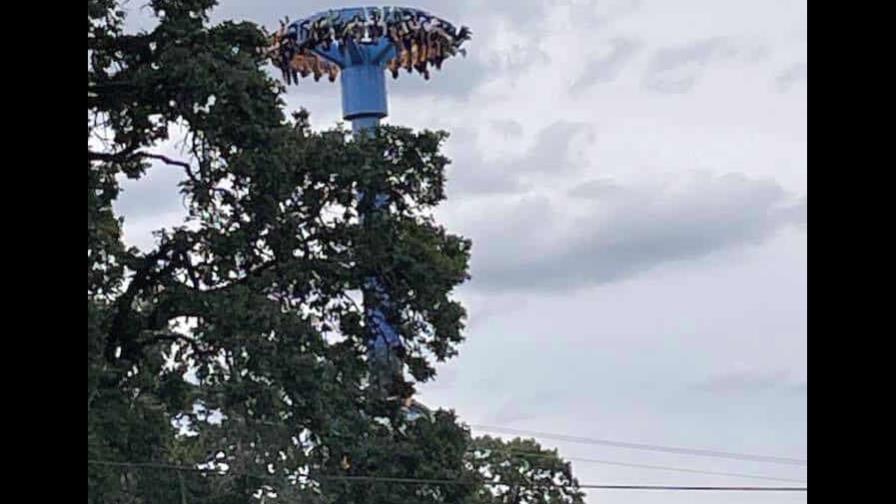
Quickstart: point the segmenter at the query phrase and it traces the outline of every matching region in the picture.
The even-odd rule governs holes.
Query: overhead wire
[[[509,448],[492,448],[488,450],[514,455],[522,455],[539,458],[551,458],[556,457],[564,460],[654,470],[661,470],[679,472],[763,480],[807,483],[804,479],[787,478],[774,476],[729,472],[711,471],[698,469],[669,466],[644,464],[583,457],[565,456],[550,452],[529,450],[507,447]],[[569,441],[572,436],[557,434],[550,434],[503,427],[476,425],[469,425],[473,428],[498,432],[508,432],[525,435],[534,435],[550,439],[559,437]],[[741,457],[773,458],[777,459],[780,457],[770,457],[759,455],[736,454],[728,452],[710,452],[716,454],[737,455]],[[288,427],[286,423],[266,421],[257,421],[256,424],[279,427]],[[587,439],[591,442],[604,442],[604,440],[597,440],[586,438],[574,438],[578,439]],[[605,441],[609,443],[624,444],[628,445],[633,444],[614,441]],[[470,453],[475,452],[478,448],[471,448]],[[694,451],[692,449],[680,448],[680,450]],[[661,447],[672,450],[671,447]],[[702,452],[707,450],[698,450]]]
[[[523,450],[509,449],[500,451],[510,454],[525,455],[525,456],[551,458],[555,457],[565,460],[589,463],[644,469],[669,471],[689,473],[722,476],[767,480],[806,483],[807,480],[763,475],[729,472],[712,471],[697,469],[658,465],[653,465],[623,462],[599,459],[570,456],[562,456],[551,453],[547,453]]]
[[[694,486],[672,485],[617,485],[585,483],[576,485],[566,485],[554,484],[548,485],[555,488],[568,489],[605,489],[628,490],[658,490],[681,491],[738,491],[742,492],[755,491],[799,492],[807,491],[807,487],[768,487],[746,486]],[[453,479],[416,478],[352,475],[336,475],[319,474],[307,477],[315,479],[345,481],[393,483],[409,484],[458,485],[480,484],[488,486],[508,486],[507,483],[488,481],[468,481]],[[209,470],[197,467],[158,463],[144,462],[122,462],[103,460],[88,459],[88,464],[109,466],[155,468],[188,471],[222,475]],[[244,473],[234,473],[235,475],[253,477],[261,479],[273,479],[274,475],[259,475]]]
[[[588,444],[592,444],[634,449],[689,455],[775,463],[780,464],[800,465],[807,466],[807,461],[803,459],[775,456],[748,454],[713,450],[675,447],[650,444],[617,441],[534,431],[503,427],[483,425],[470,425],[470,427],[482,431],[533,436],[548,439]]]

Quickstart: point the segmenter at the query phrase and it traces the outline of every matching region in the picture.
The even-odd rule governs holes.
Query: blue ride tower
[[[298,83],[298,78],[312,75],[317,80],[326,74],[332,82],[340,74],[343,118],[351,122],[354,135],[374,134],[380,120],[388,115],[386,87],[386,72],[397,78],[401,71],[421,73],[428,80],[430,67],[440,69],[444,60],[466,52],[459,46],[471,36],[466,27],[456,28],[448,22],[421,10],[401,7],[356,7],[331,10],[289,23],[284,22],[275,37],[271,55],[287,83]],[[386,389],[395,376],[403,373],[404,348],[399,334],[386,315],[393,308],[381,279],[371,277],[365,282],[364,297],[365,318],[368,330],[367,344],[372,382],[379,382],[380,387]],[[361,216],[367,222],[378,212],[388,211],[388,201],[385,195],[371,195],[373,200],[362,207],[371,209]],[[359,201],[366,196],[360,192]]]

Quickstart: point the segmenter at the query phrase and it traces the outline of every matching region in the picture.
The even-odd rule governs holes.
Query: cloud
[[[494,53],[488,58],[488,67],[493,72],[502,74],[512,77],[517,77],[532,66],[545,66],[551,63],[551,58],[548,53],[536,45],[538,39],[528,39],[525,44],[515,44],[509,49]]]
[[[784,92],[790,89],[795,83],[807,80],[807,65],[804,63],[797,63],[792,65],[776,76],[775,81],[776,86],[779,91]]]
[[[497,402],[501,406],[485,420],[489,423],[500,425],[505,425],[537,418],[539,412],[555,406],[565,397],[569,396],[568,391],[539,385],[527,382],[525,390],[513,394],[502,402]],[[551,373],[551,363],[545,363],[545,369],[539,370],[546,373]]]
[[[428,390],[442,390],[454,388],[458,384],[459,378],[459,369],[456,363],[458,361],[447,361],[449,362],[437,366],[437,379],[427,383],[425,388]]]
[[[492,416],[488,421],[500,425],[504,425],[519,421],[531,419],[535,417],[525,406],[525,403],[521,402],[517,399],[512,399],[504,402],[501,406]]]
[[[684,93],[690,91],[699,79],[702,72],[709,63],[733,60],[753,62],[765,56],[766,52],[764,47],[739,42],[725,37],[713,37],[699,40],[683,46],[669,47],[658,50],[651,57],[643,81],[644,86],[650,90],[666,93]]]
[[[449,97],[458,100],[466,100],[482,85],[495,77],[495,71],[493,66],[483,62],[475,54],[468,57],[459,56],[445,60],[441,70],[431,69],[431,77],[428,81],[417,73],[409,74],[402,70],[399,78],[394,79],[387,74],[387,84],[390,94],[394,93],[403,97],[416,97],[428,95],[441,98]]]
[[[519,122],[512,120],[493,120],[488,124],[495,130],[504,136],[513,137],[518,137],[522,135],[523,131],[522,126]]]
[[[499,169],[495,163],[487,163],[483,162],[476,151],[477,131],[467,128],[453,128],[445,147],[445,153],[453,162],[448,166],[446,175],[449,194],[461,196],[467,194],[497,194],[516,193],[525,190],[524,185],[514,177]]]
[[[573,144],[581,135],[591,132],[587,124],[562,120],[551,124],[538,133],[532,145],[520,156],[503,158],[497,161],[487,162],[481,159],[476,151],[476,134],[473,130],[461,128],[455,129],[445,151],[453,161],[449,168],[448,177],[452,194],[462,195],[477,194],[510,194],[523,192],[531,186],[531,176],[574,172],[577,166],[573,153]]]
[[[154,162],[144,176],[137,180],[128,179],[122,176],[120,180],[122,190],[118,198],[113,205],[117,213],[131,219],[141,219],[164,213],[178,210],[185,211],[183,196],[180,192],[179,183],[186,178],[181,167],[166,165],[160,162]]]
[[[487,2],[482,2],[478,0],[461,0],[459,12],[467,17],[464,22],[475,30],[476,21],[481,19],[485,13],[503,20],[518,29],[529,29],[540,23],[551,2],[544,0],[491,0]],[[437,0],[433,0],[437,3],[442,4],[452,3]],[[438,12],[433,9],[433,13]]]
[[[548,3],[551,7],[568,6],[571,20],[575,25],[581,25],[591,30],[604,28],[616,20],[632,14],[640,9],[643,0],[553,0]]]
[[[807,200],[795,198],[773,180],[760,180],[734,174],[719,176],[695,173],[668,182],[628,186],[617,185],[608,180],[591,181],[572,190],[581,198],[592,197],[587,210],[578,216],[564,214],[559,206],[542,196],[520,199],[500,212],[493,208],[490,217],[492,228],[469,232],[475,243],[471,287],[484,291],[566,291],[623,280],[669,262],[693,260],[718,251],[762,242],[784,226],[805,224]]]
[[[613,193],[621,189],[619,185],[614,182],[612,178],[603,178],[593,179],[576,186],[567,192],[567,195],[576,198],[592,199],[602,197]]]
[[[776,371],[742,371],[720,374],[694,384],[693,389],[706,392],[725,395],[774,391],[805,394],[807,390],[807,382],[803,380],[796,380],[791,377],[790,373],[784,370]]]
[[[589,59],[585,65],[583,73],[570,89],[571,94],[579,94],[594,84],[614,81],[623,68],[639,50],[642,45],[634,39],[616,38],[610,41],[611,49],[606,56]]]
[[[156,241],[153,233],[159,230],[184,225],[188,213],[186,197],[181,191],[180,184],[188,178],[182,167],[171,165],[158,160],[149,160],[150,165],[139,179],[130,179],[123,175],[117,176],[121,191],[112,205],[116,213],[124,218],[124,235],[126,243],[147,251],[153,247]],[[182,124],[176,123],[169,126],[170,137],[145,150],[167,156],[172,159],[193,163],[192,157],[182,144],[186,131]]]
[[[158,212],[141,217],[134,217],[125,214],[125,219],[123,229],[123,240],[129,246],[133,246],[145,252],[154,249],[157,245],[157,238],[154,234],[163,229],[171,229],[182,226],[196,230],[196,223],[185,223],[186,210],[172,210],[172,211]]]
[[[530,172],[555,173],[573,170],[576,166],[572,154],[572,143],[580,133],[585,133],[589,131],[589,127],[586,123],[561,120],[551,124],[539,132],[535,140],[534,144],[523,158],[507,162],[506,167],[511,167],[518,172],[525,173]]]

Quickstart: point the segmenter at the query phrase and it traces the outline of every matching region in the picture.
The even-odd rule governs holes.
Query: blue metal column
[[[349,41],[340,55],[323,53],[327,57],[340,63],[343,118],[352,122],[353,133],[357,136],[374,133],[382,118],[388,115],[386,94],[385,63],[396,56],[395,49],[392,43],[384,39],[376,43],[360,44]],[[364,302],[366,319],[370,333],[367,342],[369,361],[371,368],[371,379],[381,392],[388,393],[389,386],[404,369],[400,356],[404,348],[398,332],[388,321],[386,315],[393,308],[381,280],[376,278],[368,278],[365,282],[365,297]],[[361,216],[364,221],[369,221],[373,213],[387,211],[388,201],[386,195],[375,195],[369,214]],[[359,193],[359,203],[366,195]]]
[[[271,56],[275,65],[283,72],[287,84],[313,73],[316,81],[325,73],[335,78],[331,68],[321,68],[319,59],[340,68],[343,118],[350,121],[356,138],[368,133],[373,134],[381,119],[387,116],[385,70],[389,62],[397,63],[400,50],[402,57],[402,67],[409,72],[416,71],[429,78],[428,65],[440,69],[445,58],[467,54],[459,46],[472,35],[466,27],[456,28],[450,23],[421,10],[394,6],[390,7],[357,7],[333,9],[287,24],[288,19],[281,23],[281,30],[272,36],[274,47]],[[403,344],[397,331],[387,318],[396,307],[390,300],[383,281],[375,276],[364,280],[364,310],[369,333],[367,340],[372,386],[381,391],[386,390],[403,371]],[[361,218],[366,225],[372,225],[375,218],[387,212],[389,202],[386,195],[374,195],[358,193],[359,204],[363,207]],[[309,50],[316,55],[310,63],[305,58]],[[389,67],[394,73],[397,67]]]

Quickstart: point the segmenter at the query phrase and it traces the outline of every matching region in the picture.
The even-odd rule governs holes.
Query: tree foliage
[[[203,496],[204,502],[243,503],[261,492],[287,499],[296,495],[309,502],[463,502],[476,496],[480,479],[467,462],[470,436],[450,412],[437,412],[432,422],[404,424],[397,405],[382,405],[367,396],[363,315],[358,294],[366,277],[377,274],[400,310],[391,314],[408,351],[405,360],[414,382],[433,379],[435,362],[454,356],[462,339],[464,310],[450,292],[467,278],[470,242],[447,232],[430,218],[432,208],[444,199],[444,170],[448,160],[439,153],[445,133],[384,126],[376,137],[355,140],[342,126],[323,132],[312,131],[304,112],[285,117],[281,86],[265,72],[266,33],[251,23],[208,24],[214,0],[153,0],[148,3],[158,22],[151,31],[125,33],[121,8],[115,0],[88,0],[88,489],[91,502],[179,502],[184,495]],[[181,170],[181,192],[189,213],[183,226],[160,230],[150,251],[125,246],[122,235],[123,218],[114,211],[122,178],[141,179],[150,170]],[[360,474],[462,480],[470,484],[422,486],[351,482],[327,477]],[[357,192],[389,194],[391,211],[361,226]],[[161,142],[174,139],[183,131],[183,155],[177,159],[157,151]],[[373,420],[379,415],[393,418],[388,428]]]
[[[479,484],[473,501],[485,504],[511,504],[532,503],[555,504],[583,504],[583,494],[578,488],[578,482],[573,476],[570,463],[561,459],[555,450],[551,451],[543,449],[535,440],[516,438],[510,441],[506,441],[488,436],[473,439],[468,456],[469,469],[488,484]]]

